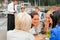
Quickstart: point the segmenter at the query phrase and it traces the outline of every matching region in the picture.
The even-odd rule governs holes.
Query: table
[[[35,40],[44,40],[45,37],[46,39],[47,35],[45,34],[38,34],[40,35],[35,35]]]

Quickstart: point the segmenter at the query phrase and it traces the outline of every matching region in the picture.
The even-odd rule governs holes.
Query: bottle
[[[50,28],[48,27],[46,32],[47,38],[50,38]]]

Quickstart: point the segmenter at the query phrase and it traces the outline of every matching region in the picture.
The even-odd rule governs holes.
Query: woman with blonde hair
[[[26,14],[19,14],[16,16],[15,23],[15,29],[14,30],[8,31],[7,36],[7,40],[35,40],[33,35],[28,32],[30,31],[28,31],[31,27],[31,19],[30,15]]]

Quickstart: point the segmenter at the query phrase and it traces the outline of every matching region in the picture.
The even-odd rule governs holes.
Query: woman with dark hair
[[[55,12],[57,11],[55,11],[51,14],[50,15],[50,16],[53,22],[52,24],[52,28],[56,28],[55,27],[57,24],[57,19],[54,17],[56,17]]]
[[[32,34],[36,34],[40,32],[41,32],[40,22],[38,13],[34,12],[33,12],[29,15],[31,15],[32,21],[32,25],[30,31]]]
[[[55,12],[53,15],[55,15],[52,17],[56,19],[56,24],[55,28],[52,29],[51,32],[50,40],[60,40],[60,10],[56,11]]]

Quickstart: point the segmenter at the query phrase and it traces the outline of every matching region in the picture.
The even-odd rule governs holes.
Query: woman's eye
[[[33,19],[36,20],[40,20],[38,19]]]
[[[51,18],[49,17],[45,17],[49,19]]]

